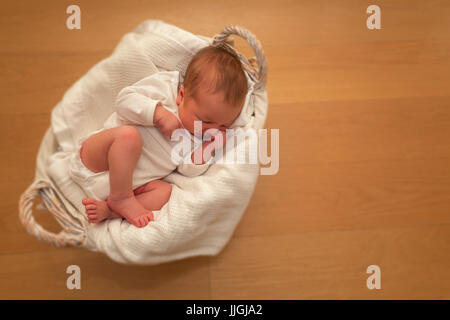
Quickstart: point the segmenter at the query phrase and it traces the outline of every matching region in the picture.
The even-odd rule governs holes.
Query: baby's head
[[[202,120],[202,132],[211,128],[221,129],[222,130],[230,127],[240,113],[244,104],[247,91],[247,79],[244,73],[241,63],[237,57],[224,49],[219,47],[208,46],[197,52],[190,62],[187,68],[184,83],[180,87],[176,101],[179,108],[179,115],[184,127],[193,134],[194,132],[194,121],[198,120]]]

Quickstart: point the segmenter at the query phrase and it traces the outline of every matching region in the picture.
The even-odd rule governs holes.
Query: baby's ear
[[[184,85],[181,85],[178,92],[176,102],[177,105],[180,105],[184,98]]]

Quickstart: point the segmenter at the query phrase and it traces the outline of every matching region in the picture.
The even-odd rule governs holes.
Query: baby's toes
[[[144,215],[139,217],[134,220],[135,221],[134,225],[140,228],[143,227],[148,224],[148,218]]]
[[[92,221],[97,219],[97,210],[95,209],[86,209],[86,213],[88,217],[88,219],[91,223]]]
[[[146,216],[142,216],[139,218],[140,222],[140,227],[143,227],[147,225],[149,221],[148,222],[148,217]]]
[[[85,206],[86,211],[95,211],[97,208],[98,207],[94,204],[90,204]]]
[[[139,218],[134,218],[136,219],[127,219],[128,222],[137,227],[140,227],[140,222]]]
[[[92,204],[96,201],[94,199],[90,198],[83,198],[82,203],[85,205]]]

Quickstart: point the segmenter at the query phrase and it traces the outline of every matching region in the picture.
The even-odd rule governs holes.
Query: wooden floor
[[[366,26],[368,1],[138,1],[60,1],[5,1],[0,12],[0,178],[0,298],[100,299],[104,298],[173,299],[450,299],[450,11],[449,1],[371,1],[381,7],[381,30],[368,30]],[[69,87],[96,63],[109,55],[122,36],[146,19],[160,19],[197,34],[212,36],[228,24],[239,24],[253,31],[263,44],[269,65],[268,90],[270,109],[266,127],[280,129],[280,170],[276,176],[261,176],[254,195],[233,237],[222,253],[215,257],[202,257],[150,267],[118,265],[102,255],[76,248],[60,249],[49,246],[28,235],[18,220],[18,198],[33,180],[36,154],[43,135],[50,123],[50,112]],[[66,25],[66,7],[76,2],[82,9],[82,30],[67,30]],[[69,291],[66,287],[66,267],[72,264],[80,265],[82,272],[82,290]],[[381,269],[381,290],[368,290],[366,267],[377,264]],[[46,225],[53,223],[44,213],[39,219]],[[251,51],[238,41],[238,48],[247,54]]]

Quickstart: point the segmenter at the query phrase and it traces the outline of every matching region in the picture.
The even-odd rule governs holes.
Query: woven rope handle
[[[244,67],[252,78],[256,81],[255,89],[265,88],[267,76],[267,64],[265,55],[261,44],[257,38],[248,30],[242,27],[235,25],[228,25],[220,33],[213,37],[212,46],[221,46],[231,51],[239,57]],[[246,57],[239,53],[231,46],[227,43],[227,39],[231,34],[237,35],[246,40],[253,49],[256,55],[256,60],[252,58],[248,60]],[[258,69],[255,68],[255,61],[258,65]]]
[[[84,231],[80,226],[75,224],[62,207],[51,186],[48,182],[42,180],[31,184],[21,196],[19,202],[19,218],[21,222],[26,228],[28,232],[38,238],[38,239],[58,247],[67,246],[76,246],[81,245],[84,237]],[[40,197],[47,208],[63,228],[61,232],[57,234],[45,230],[35,219],[32,211],[33,199],[39,197]]]

